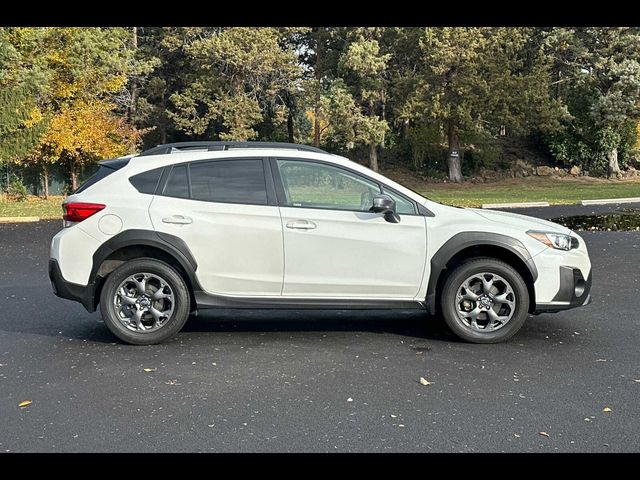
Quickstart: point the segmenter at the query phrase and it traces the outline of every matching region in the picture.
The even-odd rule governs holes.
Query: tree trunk
[[[48,200],[49,192],[49,182],[48,167],[45,162],[43,164],[42,178],[43,184],[43,190],[44,198]]]
[[[294,125],[293,116],[290,110],[289,112],[287,120],[288,141],[291,143],[295,143],[294,140]]]
[[[370,167],[371,169],[377,172],[378,170],[378,165],[377,148],[376,144],[372,143],[369,145],[369,149]]]
[[[461,183],[463,180],[461,169],[461,164],[458,133],[455,126],[454,122],[450,120],[448,127],[448,142],[449,150],[447,162],[449,173],[449,179],[454,182]]]
[[[129,110],[129,121],[132,122],[134,118],[137,110],[138,87],[135,75],[132,79],[131,94],[131,104]],[[138,46],[137,27],[132,27],[132,47],[134,51],[134,56]]]
[[[72,192],[76,190],[78,185],[78,176],[77,167],[74,161],[70,165],[70,172],[71,186],[71,190]]]
[[[317,82],[315,95],[314,118],[314,146],[319,148],[320,142],[320,124],[319,120],[320,112],[320,81],[318,72],[316,72]]]
[[[617,147],[610,151],[607,156],[608,160],[608,174],[609,178],[620,177],[621,173],[618,161],[618,152]]]

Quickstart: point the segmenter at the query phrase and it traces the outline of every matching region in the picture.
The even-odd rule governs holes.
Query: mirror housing
[[[396,211],[396,203],[389,195],[383,194],[379,194],[374,196],[373,200],[373,204],[369,211],[376,213],[383,213],[386,221],[392,223],[400,223],[400,218]]]

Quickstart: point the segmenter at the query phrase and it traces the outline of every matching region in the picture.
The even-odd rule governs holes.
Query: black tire
[[[498,343],[508,340],[518,332],[527,318],[529,303],[529,295],[526,283],[520,274],[510,265],[502,261],[488,257],[478,257],[464,262],[455,268],[448,276],[443,286],[440,299],[440,310],[447,325],[455,335],[464,340],[473,343]],[[515,306],[512,317],[498,329],[485,332],[479,331],[464,323],[458,314],[456,302],[458,292],[464,281],[475,274],[486,273],[498,275],[510,284],[515,298]]]
[[[159,260],[151,258],[141,258],[135,260],[127,261],[114,270],[107,278],[102,289],[100,297],[100,308],[103,320],[111,332],[122,341],[134,345],[151,345],[160,343],[168,339],[180,331],[189,317],[190,307],[190,296],[188,288],[182,276],[171,266]],[[132,276],[143,272],[159,276],[166,281],[173,295],[173,311],[157,330],[146,332],[138,332],[128,329],[120,319],[114,301],[116,291],[122,282]]]

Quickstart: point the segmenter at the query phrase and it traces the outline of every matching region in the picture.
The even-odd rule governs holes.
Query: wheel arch
[[[456,235],[443,244],[433,256],[430,263],[431,267],[430,275],[427,289],[426,304],[430,313],[435,314],[437,309],[439,295],[448,274],[458,265],[468,259],[476,257],[492,257],[503,261],[515,268],[525,281],[529,294],[529,312],[535,311],[535,293],[534,284],[538,276],[537,268],[525,246],[517,239],[504,235],[487,232],[464,232]]]
[[[197,264],[190,251],[182,239],[171,235],[145,230],[128,230],[113,237],[103,244],[93,255],[93,265],[89,281],[93,284],[92,305],[86,306],[91,311],[95,311],[98,305],[102,288],[108,275],[125,261],[143,257],[152,258],[165,262],[177,270],[185,281],[190,292],[191,306],[195,305],[195,291],[200,289],[195,273],[197,268]]]

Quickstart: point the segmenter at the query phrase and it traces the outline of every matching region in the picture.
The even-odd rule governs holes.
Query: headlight
[[[552,248],[568,251],[579,246],[577,239],[568,235],[551,232],[533,231],[527,231],[526,233],[530,236],[539,241]]]

